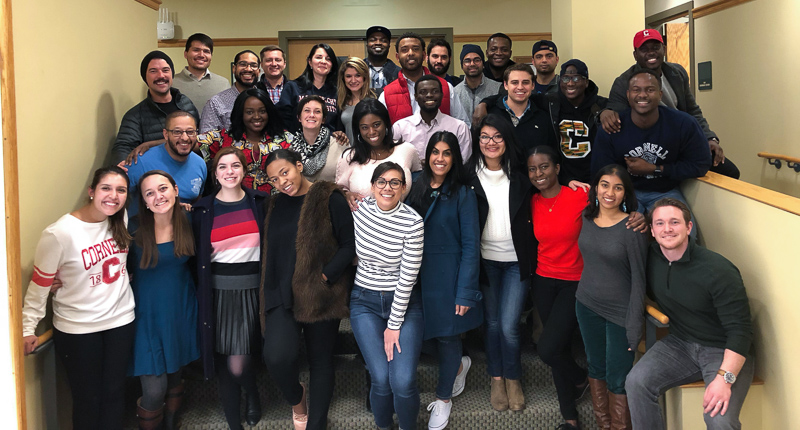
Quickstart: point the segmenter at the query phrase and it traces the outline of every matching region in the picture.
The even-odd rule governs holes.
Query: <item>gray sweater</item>
[[[578,243],[584,262],[584,267],[576,294],[576,299],[591,310],[614,324],[625,327],[629,345],[635,350],[641,338],[644,315],[645,280],[645,261],[647,250],[645,235],[626,228],[627,218],[610,227],[601,228],[591,220],[583,218],[583,224]]]

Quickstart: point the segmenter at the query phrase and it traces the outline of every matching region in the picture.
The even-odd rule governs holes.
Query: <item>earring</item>
[[[622,210],[623,212],[627,212],[627,209],[626,204],[624,201],[622,205]]]
[[[90,200],[93,200],[93,196],[90,196]]]
[[[599,206],[599,200],[596,196],[595,202],[596,206]]]

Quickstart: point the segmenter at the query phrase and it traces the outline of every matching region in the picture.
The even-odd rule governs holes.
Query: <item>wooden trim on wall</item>
[[[258,46],[275,45],[279,44],[279,39],[276,37],[272,38],[214,38],[214,46]],[[552,38],[552,33],[547,32],[541,33],[508,33],[509,37],[514,41],[535,41]],[[466,34],[462,35],[453,35],[453,43],[485,43],[491,34]],[[164,48],[185,47],[186,39],[175,39],[173,40],[164,40],[158,41],[158,48]]]
[[[16,415],[17,428],[23,430],[27,429],[24,357],[22,343],[22,295],[20,241],[18,172],[15,91],[12,16],[11,0],[0,0],[0,15],[3,25],[0,31],[0,75],[2,98],[0,102],[2,114],[4,189],[5,197],[6,260],[9,293],[10,349],[16,389]]]
[[[697,7],[692,10],[693,16],[695,19],[715,13],[747,2],[752,1],[753,0],[717,0],[717,1],[701,6]]]
[[[278,45],[279,41],[278,37],[272,38],[213,38],[215,48],[216,46],[255,46]],[[185,48],[185,46],[187,39],[176,39],[172,40],[162,40],[158,41],[158,48],[170,48],[174,47]]]
[[[536,41],[545,39],[549,40],[553,37],[551,32],[543,32],[539,33],[506,33],[513,41]],[[487,40],[492,34],[463,34],[461,35],[454,35],[453,39],[455,43],[478,43],[485,44]]]
[[[162,0],[134,0],[155,10],[159,10],[160,5],[162,4]]]
[[[700,181],[707,183],[765,204],[800,216],[800,199],[755,185],[714,173],[709,171],[706,176],[697,179]]]

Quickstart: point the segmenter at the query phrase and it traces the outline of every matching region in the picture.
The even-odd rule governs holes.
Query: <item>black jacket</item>
[[[200,342],[201,354],[205,378],[210,379],[214,374],[215,328],[216,323],[213,302],[211,261],[212,248],[211,243],[211,235],[214,218],[214,203],[217,191],[210,195],[202,198],[193,205],[192,224],[195,240],[198,278],[197,283],[198,316],[198,330]],[[263,235],[263,221],[265,217],[265,204],[268,198],[266,193],[248,188],[244,188],[249,205],[259,226],[259,233]]]
[[[497,97],[494,104],[487,107],[487,114],[495,114],[512,124],[516,140],[523,157],[527,156],[528,152],[535,147],[541,145],[547,145],[555,148],[557,141],[555,132],[551,126],[547,113],[543,110],[537,107],[535,103],[531,102],[529,110],[520,119],[518,126],[514,127],[509,114],[504,105],[504,97]]]
[[[681,65],[674,63],[664,62],[661,67],[662,72],[675,92],[677,97],[677,109],[691,115],[696,119],[703,131],[706,139],[717,138],[717,134],[710,130],[709,125],[695,99],[691,91],[689,78],[687,72]],[[628,81],[635,72],[643,69],[636,63],[615,79],[609,94],[609,100],[607,108],[619,113],[623,112],[630,107],[627,98]]]
[[[389,59],[387,59],[386,63],[384,63],[382,71],[386,80],[387,85],[397,79],[401,68]],[[384,88],[372,88],[375,92],[376,96],[380,95]],[[372,67],[372,66],[368,59],[363,60],[367,63],[368,67]]]
[[[524,281],[530,277],[535,270],[535,262],[537,258],[538,243],[535,238],[533,231],[530,200],[533,192],[533,187],[526,175],[518,170],[513,170],[510,177],[509,200],[509,211],[511,222],[511,233],[520,270],[520,279]],[[477,175],[473,173],[468,183],[469,187],[474,190],[477,198],[480,230],[482,234],[489,212],[489,206],[486,194]],[[485,273],[481,269],[481,280],[485,282]]]
[[[126,112],[121,121],[120,128],[112,148],[112,161],[116,164],[123,160],[138,146],[142,143],[148,141],[163,139],[163,131],[167,114],[152,100],[149,90],[145,99],[141,102]],[[176,88],[170,88],[170,92],[179,109],[188,112],[194,116],[198,124],[200,120],[199,114],[191,100]]]

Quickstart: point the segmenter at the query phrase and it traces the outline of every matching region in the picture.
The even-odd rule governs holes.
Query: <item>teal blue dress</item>
[[[157,245],[159,252],[157,266],[145,269],[139,267],[142,250],[137,244],[132,244],[128,267],[132,272],[132,287],[135,299],[135,320],[136,330],[133,355],[129,369],[129,376],[156,375],[176,372],[183,366],[200,357],[197,332],[197,302],[194,283],[187,257],[176,258],[174,254],[174,242],[169,242]]]

